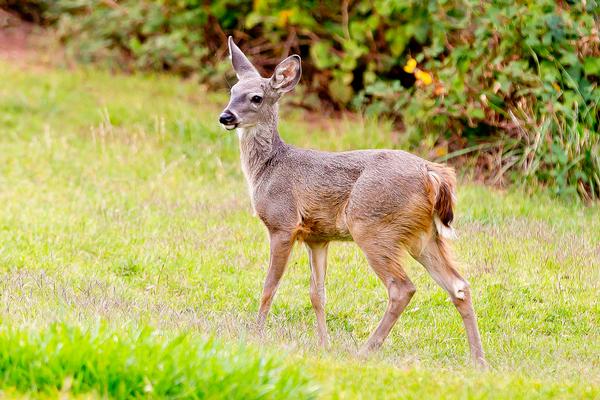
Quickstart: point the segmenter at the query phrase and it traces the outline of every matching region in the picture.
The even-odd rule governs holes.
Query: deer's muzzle
[[[228,110],[224,110],[221,114],[219,118],[219,121],[225,128],[226,129],[230,130],[236,128],[238,124],[237,118],[233,113]]]

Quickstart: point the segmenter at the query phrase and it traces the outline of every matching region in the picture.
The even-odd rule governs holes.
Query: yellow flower
[[[448,154],[448,150],[447,145],[440,145],[438,146],[437,146],[433,149],[436,157],[440,157],[444,156]]]
[[[561,91],[561,89],[559,85],[555,82],[553,82],[552,85],[555,90],[559,92]]]
[[[409,73],[413,73],[417,65],[417,61],[414,58],[410,57],[407,62],[403,69],[404,69],[405,72]]]
[[[424,84],[426,85],[430,85],[433,81],[432,75],[427,72],[417,69],[414,74],[416,78]]]
[[[285,9],[287,10],[281,10],[278,15],[278,18],[277,22],[278,26],[283,27],[283,26],[287,25],[289,18],[294,14],[294,10],[290,9]]]

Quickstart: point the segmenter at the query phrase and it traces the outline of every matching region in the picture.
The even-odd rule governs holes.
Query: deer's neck
[[[286,147],[279,135],[277,129],[277,116],[276,114],[271,118],[260,122],[255,126],[247,128],[240,128],[237,130],[239,138],[241,163],[243,171],[249,186],[252,195],[261,177],[266,171],[269,165],[272,165],[278,154]]]

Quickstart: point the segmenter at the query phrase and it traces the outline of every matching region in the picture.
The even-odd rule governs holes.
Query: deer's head
[[[237,128],[245,128],[254,126],[269,117],[276,114],[277,103],[283,93],[291,91],[299,81],[301,76],[301,58],[297,55],[293,55],[285,59],[276,67],[273,75],[269,78],[263,78],[248,59],[233,41],[232,37],[229,37],[229,44],[230,56],[233,68],[239,80],[231,89],[230,102],[220,115],[219,121],[225,129],[230,130]]]

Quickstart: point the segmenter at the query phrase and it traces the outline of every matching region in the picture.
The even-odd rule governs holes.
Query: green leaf
[[[322,70],[330,68],[334,66],[339,62],[339,58],[332,50],[332,46],[331,42],[327,41],[320,41],[315,44],[310,48],[310,52],[311,58],[317,68]]]
[[[585,74],[589,76],[589,75],[593,75],[600,76],[600,57],[586,57],[584,60],[584,64],[583,66]]]
[[[467,111],[467,115],[472,118],[474,119],[478,119],[480,120],[485,118],[485,112],[480,108],[469,108]]]
[[[352,88],[350,85],[353,79],[353,73],[343,73],[340,71],[334,71],[334,78],[329,84],[329,90],[334,100],[341,104],[347,104],[352,98],[354,93]]]
[[[541,62],[539,70],[541,79],[547,82],[554,82],[560,79],[560,72],[554,63],[546,60]]]

